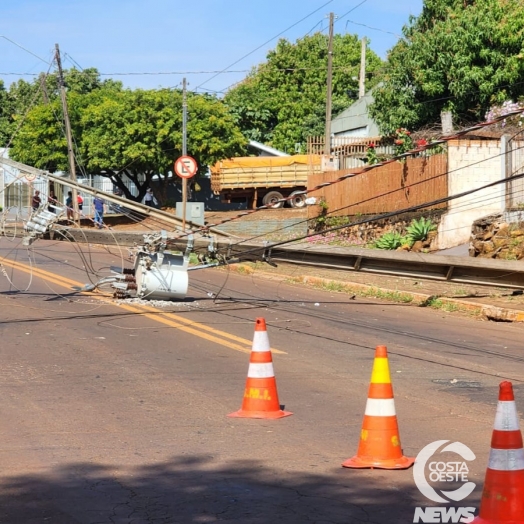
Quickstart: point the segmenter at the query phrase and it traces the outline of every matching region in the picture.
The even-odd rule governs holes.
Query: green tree
[[[12,118],[11,118],[8,100],[8,94],[5,88],[2,80],[0,80],[0,147],[4,147],[8,144],[11,133],[12,122]]]
[[[79,173],[106,176],[123,191],[127,198],[141,201],[154,176],[158,176],[158,182],[163,190],[158,196],[165,196],[168,183],[179,180],[172,175],[174,160],[182,154],[182,93],[178,90],[120,90],[111,85],[93,90],[86,94],[74,92],[68,93],[68,106]],[[236,155],[245,148],[245,140],[222,101],[210,96],[188,94],[188,151],[203,167],[225,157]],[[55,116],[61,114],[60,100],[56,99],[46,105],[40,105],[30,111],[13,145],[11,153],[14,159],[43,169],[68,171],[67,147],[61,124]],[[131,195],[124,183],[125,177],[134,182],[138,190],[138,196]]]
[[[441,111],[451,111],[457,124],[465,124],[483,119],[490,106],[511,99],[517,99],[524,94],[524,13],[521,0],[425,0],[420,17],[412,17],[403,30],[404,35],[390,51],[381,84],[374,92],[375,102],[371,107],[370,113],[385,134],[391,134],[396,128],[403,127],[414,129],[439,123]]]
[[[268,53],[267,61],[252,70],[245,80],[230,90],[225,97],[225,101],[240,127],[247,138],[264,142],[277,148],[291,153],[295,152],[295,144],[300,143],[303,151],[308,136],[324,134],[326,100],[328,37],[320,32],[293,42],[281,38],[275,49]],[[332,108],[334,116],[349,106],[355,99],[358,93],[358,78],[360,66],[361,45],[356,35],[340,35],[336,34],[333,43],[333,73]],[[374,73],[381,65],[381,61],[376,54],[368,49],[367,58],[367,73],[373,78],[370,87],[374,84]]]
[[[0,144],[7,145],[24,119],[29,110],[40,105],[52,104],[60,98],[58,73],[46,74],[42,73],[32,82],[21,80],[11,84],[8,91],[2,97],[2,91],[0,87],[0,101],[1,105],[0,112]],[[122,84],[111,79],[100,80],[98,71],[94,68],[90,68],[80,71],[74,68],[64,71],[64,81],[68,94],[76,93],[85,94],[98,90],[122,90]]]

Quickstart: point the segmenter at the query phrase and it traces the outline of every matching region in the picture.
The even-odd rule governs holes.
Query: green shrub
[[[429,232],[437,229],[437,227],[430,219],[426,219],[422,217],[418,220],[414,219],[411,223],[407,228],[407,237],[411,240],[411,244],[417,241],[423,241],[427,239]]]
[[[402,246],[405,240],[400,233],[394,231],[386,233],[377,239],[374,244],[377,249],[390,250],[394,250]]]

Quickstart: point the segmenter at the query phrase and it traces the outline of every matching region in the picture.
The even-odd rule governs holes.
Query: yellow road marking
[[[213,328],[200,323],[188,320],[178,315],[167,312],[163,312],[149,306],[135,306],[124,304],[111,303],[111,305],[136,313],[158,322],[216,343],[234,350],[246,353],[251,353],[252,341]],[[70,289],[74,286],[83,287],[81,283],[36,267],[31,267],[21,263],[8,260],[2,258],[1,263],[5,265],[29,274],[35,275],[43,279]],[[89,293],[85,293],[92,298],[106,302],[106,297],[102,297]],[[282,354],[286,354],[286,352],[272,348],[272,353]]]

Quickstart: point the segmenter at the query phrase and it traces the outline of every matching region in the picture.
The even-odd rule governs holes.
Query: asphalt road
[[[478,457],[470,463],[470,479],[478,485],[466,503],[477,508],[488,456],[499,381],[510,378],[514,383],[519,407],[524,408],[524,370],[522,348],[524,325],[481,322],[424,308],[360,299],[269,281],[254,275],[244,276],[217,269],[191,272],[188,300],[157,309],[72,292],[72,285],[89,282],[88,271],[107,276],[108,266],[126,263],[127,252],[39,240],[29,252],[15,241],[0,238],[1,364],[0,368],[1,422],[0,522],[28,524],[169,523],[369,523],[382,524],[413,522],[414,507],[432,505],[415,487],[412,471],[350,470],[340,465],[357,451],[375,346],[387,345],[404,454],[414,456],[426,445],[438,439],[464,442]],[[280,403],[294,415],[280,420],[231,419],[225,416],[241,407],[255,318],[265,317],[273,355]]]

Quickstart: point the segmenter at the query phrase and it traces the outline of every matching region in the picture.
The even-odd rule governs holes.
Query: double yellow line
[[[160,323],[168,326],[188,333],[237,351],[247,353],[251,352],[251,341],[208,326],[204,324],[191,321],[173,313],[163,312],[149,306],[135,306],[123,304],[110,303],[112,305],[133,313],[139,314]],[[50,282],[64,287],[70,290],[74,287],[82,287],[83,284],[65,277],[57,275],[37,267],[31,267],[25,264],[5,259],[0,260],[0,264],[33,275]],[[107,302],[107,298],[91,293],[83,293],[95,299]],[[286,354],[283,351],[272,349],[272,353]]]

